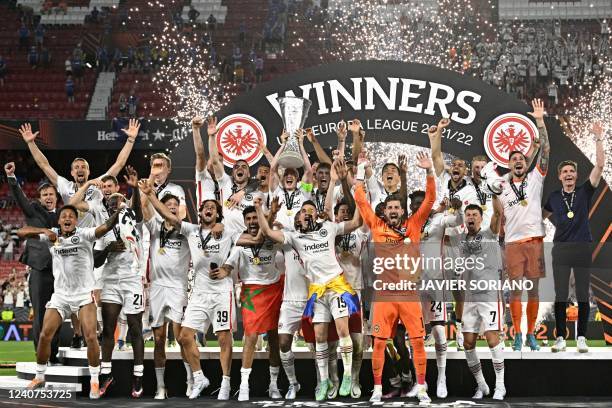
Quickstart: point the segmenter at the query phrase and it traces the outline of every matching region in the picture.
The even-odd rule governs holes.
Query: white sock
[[[142,377],[143,375],[144,369],[144,365],[134,365],[133,368],[133,375],[138,377]]]
[[[45,379],[45,374],[47,367],[47,365],[45,364],[36,364],[36,374],[35,378],[38,380],[44,381]]]
[[[348,376],[351,371],[352,367],[353,345],[352,340],[350,336],[346,336],[339,339],[340,352],[343,363],[344,372],[344,376]]]
[[[503,346],[501,342],[494,347],[490,349],[492,356],[492,361],[496,377],[496,385],[501,384],[499,385],[504,385],[504,365]]]
[[[90,380],[90,382],[94,383],[98,383],[99,381],[100,366],[89,366]]]
[[[351,333],[351,337],[353,345],[352,366],[351,373],[353,382],[358,384],[359,380],[359,376],[362,363],[363,355],[363,335],[360,333]]]
[[[165,371],[165,367],[156,367],[155,370],[156,377],[157,383],[157,387],[160,388],[164,388],[165,386],[164,377]]]
[[[241,375],[241,383],[240,385],[241,387],[246,386],[248,389],[249,385],[249,377],[252,370],[251,368],[244,368],[244,367],[240,369]]]
[[[106,362],[102,361],[101,364],[101,374],[111,374],[112,368],[112,362]]]
[[[431,329],[432,334],[435,340],[435,344],[436,360],[438,371],[438,381],[445,379],[445,372],[447,356],[447,342],[445,328],[443,325],[433,325]]]
[[[97,322],[100,323],[100,328],[102,325],[102,321],[103,323],[102,316],[102,309],[101,307],[97,307],[96,309],[97,317]]]
[[[382,394],[382,385],[380,384],[376,385],[374,385],[373,394]]]
[[[270,366],[269,368],[270,376],[270,384],[271,388],[273,386],[277,388],[277,381],[280,370],[280,367],[277,366],[277,367]]]
[[[295,358],[293,353],[290,349],[287,353],[280,351],[280,355],[281,363],[286,374],[288,380],[290,384],[296,384],[297,380],[295,372]]]
[[[191,366],[186,362],[184,362],[184,364],[186,371],[187,382],[189,383],[193,383],[194,379],[194,375],[192,371]]]
[[[204,380],[204,375],[202,370],[198,370],[193,372],[193,379],[194,383],[203,382]]]
[[[228,376],[223,376],[222,379],[221,387],[224,388],[229,388],[230,386],[230,377]]]
[[[466,360],[469,368],[476,380],[478,384],[486,383],[484,378],[480,361],[478,357],[475,349],[469,350],[465,349]]]
[[[315,355],[316,359],[317,367],[321,382],[329,380],[328,362],[329,354],[329,350],[327,342],[321,343],[317,342],[315,347],[316,351]]]
[[[332,342],[328,344],[329,355],[328,358],[328,376],[331,381],[335,383],[339,382],[338,369],[338,342]]]
[[[126,320],[118,319],[119,332],[118,339],[118,340],[122,340],[125,344],[128,328],[127,322]]]

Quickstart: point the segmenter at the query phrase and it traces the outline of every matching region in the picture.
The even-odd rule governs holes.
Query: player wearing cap
[[[480,362],[475,348],[477,337],[483,331],[492,355],[492,362],[496,377],[495,389],[493,399],[498,400],[503,400],[506,393],[504,382],[504,368],[503,345],[500,339],[500,335],[503,331],[503,317],[504,303],[501,291],[494,287],[490,287],[491,282],[501,282],[503,269],[498,241],[502,212],[501,202],[494,196],[493,201],[494,211],[488,226],[483,226],[483,211],[480,205],[471,204],[465,207],[465,223],[468,231],[451,238],[451,241],[459,247],[464,258],[473,258],[472,267],[462,275],[466,282],[466,294],[463,318],[464,345],[467,363],[477,382],[477,389],[473,399],[480,399],[489,394],[489,388],[484,378]]]
[[[417,154],[418,167],[427,170],[427,183],[425,200],[417,212],[407,219],[399,195],[388,196],[385,200],[384,219],[378,218],[367,201],[363,183],[359,183],[355,192],[355,200],[362,217],[371,230],[372,241],[378,244],[376,254],[379,259],[394,258],[400,251],[411,257],[418,257],[421,229],[425,223],[435,200],[435,180],[433,174],[431,161],[425,154]],[[403,291],[401,300],[379,300],[373,305],[372,332],[374,339],[374,348],[372,359],[374,382],[374,391],[370,401],[380,401],[382,397],[382,374],[386,341],[393,336],[399,318],[408,332],[414,351],[414,362],[418,386],[417,398],[424,403],[431,401],[427,394],[427,387],[425,382],[426,358],[423,337],[425,333],[420,302],[410,299],[413,291]],[[366,163],[362,162],[358,167],[357,179],[363,181]],[[400,274],[394,269],[388,274],[389,280],[395,280]],[[407,271],[414,279],[419,271]]]
[[[68,205],[59,210],[58,229],[51,230],[27,226],[20,229],[17,235],[22,239],[37,239],[48,243],[52,258],[54,279],[54,292],[47,305],[36,357],[37,361],[36,376],[28,385],[28,389],[35,389],[45,386],[45,373],[51,350],[51,340],[66,318],[74,313],[78,313],[87,343],[87,355],[90,377],[90,398],[95,399],[100,397],[99,380],[100,365],[99,360],[99,347],[96,331],[96,309],[93,294],[95,279],[93,272],[93,242],[111,230],[118,220],[118,212],[97,228],[77,228],[78,210],[74,207]]]
[[[519,151],[512,151],[509,155],[509,163],[510,173],[505,176],[501,186],[501,193],[499,197],[503,205],[505,240],[505,259],[508,277],[513,280],[527,279],[533,281],[533,288],[528,292],[526,344],[533,350],[540,350],[534,335],[539,306],[538,289],[538,282],[545,274],[545,267],[543,247],[544,228],[541,205],[544,181],[549,165],[550,146],[544,120],[544,104],[539,98],[532,101],[533,112],[529,112],[536,122],[541,147],[535,168],[528,172],[527,160],[524,154]],[[521,290],[511,292],[510,308],[515,336],[513,346],[513,350],[521,350],[523,342],[521,327],[522,313]]]
[[[233,248],[230,255],[221,268],[219,276],[230,276],[235,270],[242,285],[240,299],[245,337],[245,342],[243,348],[240,390],[238,400],[243,401],[249,400],[249,381],[257,339],[260,334],[267,334],[269,348],[270,372],[270,381],[268,391],[270,398],[275,399],[282,398],[277,384],[277,380],[280,369],[280,361],[278,339],[278,325],[283,289],[283,283],[280,278],[280,273],[275,264],[276,253],[280,250],[281,245],[263,237],[259,232],[260,228],[255,208],[251,206],[244,209],[244,222],[247,226],[246,233],[253,239],[261,239],[260,243],[248,246],[237,246]],[[273,209],[276,210],[277,203],[273,203]]]
[[[605,163],[605,155],[603,143],[604,130],[600,122],[594,122],[592,129],[596,142],[596,163],[591,171],[588,179],[581,184],[577,184],[578,174],[577,163],[566,160],[557,165],[558,175],[562,188],[551,193],[543,209],[543,218],[549,218],[555,226],[554,245],[552,253],[555,288],[555,301],[556,341],[552,348],[553,352],[566,351],[565,339],[567,329],[566,314],[570,273],[573,269],[578,305],[577,350],[582,353],[588,352],[586,334],[590,307],[589,296],[592,248],[591,249],[592,237],[589,224],[589,215],[591,208],[591,200],[600,182]]]
[[[260,225],[264,234],[276,242],[290,244],[294,247],[303,261],[307,277],[310,283],[308,300],[303,316],[303,322],[311,321],[314,327],[314,334],[316,342],[316,359],[320,380],[320,386],[317,390],[315,397],[317,401],[326,400],[330,384],[328,368],[328,324],[333,320],[339,337],[339,343],[343,364],[345,369],[339,393],[342,397],[350,394],[352,382],[350,370],[352,363],[352,342],[349,332],[349,316],[359,312],[359,303],[355,292],[348,283],[336,259],[335,248],[335,237],[349,233],[362,225],[358,214],[350,221],[337,224],[329,221],[317,223],[318,215],[315,204],[311,201],[307,201],[302,204],[299,214],[299,231],[281,231],[273,230],[267,225],[262,209],[256,206]]]

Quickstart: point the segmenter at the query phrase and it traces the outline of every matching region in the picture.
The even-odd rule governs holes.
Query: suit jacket
[[[48,228],[52,228],[57,226],[57,210],[53,212],[49,212],[40,202],[36,201],[30,202],[18,184],[15,177],[8,177],[9,186],[12,195],[25,215],[27,225],[35,227]],[[27,239],[25,250],[21,256],[20,262],[25,264],[36,270],[46,270],[51,271],[52,267],[52,260],[48,245],[36,239]]]

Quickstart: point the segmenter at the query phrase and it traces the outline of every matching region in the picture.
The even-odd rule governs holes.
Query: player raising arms
[[[27,388],[34,389],[45,386],[45,373],[51,350],[51,340],[66,318],[74,313],[78,314],[87,343],[87,355],[90,377],[90,398],[97,399],[100,395],[98,375],[100,371],[99,355],[100,351],[96,331],[96,308],[93,296],[95,281],[93,270],[93,242],[114,228],[118,218],[118,212],[97,228],[77,228],[78,216],[78,209],[68,205],[59,210],[58,229],[51,230],[27,226],[20,229],[17,235],[22,239],[38,239],[49,244],[53,264],[54,284],[54,292],[48,304],[38,345],[36,375]]]
[[[373,242],[384,245],[383,249],[377,248],[377,257],[387,257],[394,258],[401,250],[404,242],[409,241],[409,256],[418,256],[418,248],[413,246],[419,244],[421,231],[429,215],[435,200],[435,181],[433,173],[431,160],[424,154],[418,154],[417,158],[419,167],[427,170],[427,179],[425,200],[417,211],[407,220],[399,195],[390,195],[385,200],[384,218],[379,218],[372,209],[366,198],[366,194],[363,184],[366,163],[362,162],[358,166],[357,178],[358,184],[355,193],[355,200],[360,213],[366,224],[370,227]],[[370,401],[382,401],[382,374],[384,363],[384,354],[387,339],[392,338],[399,318],[406,328],[414,351],[414,363],[418,386],[417,398],[423,403],[431,401],[427,393],[427,387],[425,382],[426,358],[423,337],[425,333],[420,302],[415,296],[411,301],[404,297],[401,301],[377,301],[373,304],[372,333],[374,337],[374,350],[372,356],[372,364],[374,379],[374,391]],[[410,292],[404,296],[409,297]]]
[[[499,197],[502,203],[505,220],[505,257],[509,279],[516,280],[527,278],[533,282],[533,287],[528,294],[527,311],[527,327],[526,344],[533,350],[540,350],[534,335],[539,306],[538,289],[539,279],[545,276],[545,268],[543,246],[544,229],[541,205],[544,182],[549,164],[550,145],[544,119],[544,104],[539,98],[532,101],[533,112],[528,113],[536,120],[541,148],[535,169],[528,172],[526,155],[519,151],[509,152],[509,161],[510,173],[505,176],[501,186],[501,193]],[[515,335],[513,349],[520,351],[523,343],[521,328],[522,313],[521,290],[512,292],[510,300],[510,309]]]
[[[479,399],[489,394],[489,388],[484,378],[480,362],[475,348],[477,339],[482,327],[491,352],[493,366],[496,377],[496,384],[493,399],[503,400],[506,393],[504,382],[504,368],[503,345],[500,340],[500,335],[503,330],[503,316],[504,304],[501,292],[495,289],[486,287],[474,289],[473,285],[477,287],[486,282],[498,281],[502,280],[502,265],[498,237],[501,221],[502,209],[500,200],[494,195],[493,200],[493,213],[489,225],[483,227],[483,211],[480,205],[470,204],[465,209],[465,223],[468,231],[451,238],[451,242],[459,247],[463,256],[467,258],[480,259],[480,262],[473,262],[474,268],[466,271],[465,278],[467,287],[463,317],[464,346],[467,363],[477,382],[477,391],[473,398]]]
[[[159,201],[147,180],[140,180],[139,186],[159,214],[177,231],[187,239],[195,272],[192,293],[185,310],[178,340],[183,350],[184,356],[192,371],[194,379],[190,399],[195,399],[210,383],[201,369],[199,352],[195,340],[196,331],[206,332],[212,322],[214,334],[217,335],[221,352],[220,357],[223,376],[218,400],[228,400],[230,393],[230,374],[232,354],[232,332],[235,325],[235,312],[234,295],[232,278],[228,276],[221,277],[219,268],[229,256],[231,248],[236,242],[239,232],[223,228],[221,205],[211,197],[205,197],[199,209],[200,224],[184,222]],[[257,243],[250,241],[245,244]]]
[[[270,382],[268,390],[270,398],[275,399],[282,398],[277,385],[277,380],[280,369],[280,362],[278,338],[278,325],[283,289],[283,283],[280,278],[280,273],[275,264],[275,257],[281,245],[263,237],[260,233],[260,227],[254,205],[243,209],[244,222],[247,226],[246,234],[250,235],[251,240],[261,237],[261,242],[255,245],[234,247],[227,260],[220,269],[219,277],[231,276],[232,271],[237,271],[242,287],[240,294],[240,299],[245,337],[245,341],[243,349],[240,388],[238,400],[243,401],[249,400],[249,377],[251,372],[256,343],[259,335],[266,333],[269,347],[270,373]],[[277,209],[278,201],[276,198],[273,202],[273,213]]]
[[[305,201],[299,211],[299,231],[273,231],[267,223],[262,208],[256,205],[259,223],[264,235],[279,243],[291,244],[298,253],[303,262],[307,277],[310,282],[309,297],[303,317],[312,318],[316,344],[316,360],[320,378],[320,385],[315,396],[317,401],[325,400],[330,386],[328,368],[328,325],[331,320],[335,322],[344,369],[344,373],[339,393],[342,397],[351,393],[352,342],[349,332],[349,315],[359,312],[359,304],[354,290],[350,287],[336,258],[335,249],[335,236],[351,233],[362,224],[357,213],[351,221],[336,223],[329,221],[317,223],[318,214],[315,203],[311,201]]]

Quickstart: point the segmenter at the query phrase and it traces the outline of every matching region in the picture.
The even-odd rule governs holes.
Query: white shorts
[[[77,314],[82,306],[85,306],[91,303],[95,303],[92,291],[79,294],[74,294],[66,295],[57,293],[53,293],[50,300],[46,304],[46,309],[56,309],[63,320],[70,318],[72,314]]]
[[[498,302],[465,302],[463,314],[462,318],[463,324],[462,332],[477,333],[483,333],[487,331],[499,331],[503,330],[503,320],[504,307],[502,303]]]
[[[187,291],[180,288],[167,287],[156,285],[151,285],[149,292],[150,313],[152,318],[151,327],[161,327],[165,322],[170,321],[180,324],[187,305]]]
[[[181,326],[189,328],[206,333],[212,322],[213,332],[216,332],[228,330],[232,331],[236,325],[236,311],[233,291],[221,293],[201,293],[193,292],[190,298],[182,320]]]
[[[304,310],[305,309],[306,301],[284,301],[281,303],[278,327],[278,334],[288,334],[292,335],[301,328],[301,321]]]
[[[138,314],[144,311],[144,295],[142,282],[140,276],[139,276],[134,279],[128,279],[117,281],[105,281],[101,294],[101,303],[110,303],[122,305],[122,312],[126,315],[131,315]]]
[[[435,321],[439,321],[446,322],[447,316],[446,302],[439,299],[440,295],[438,292],[432,293],[428,291],[421,291],[420,294],[422,311],[423,315],[423,319],[425,323],[429,323]]]
[[[345,302],[341,297],[341,294],[330,290],[327,290],[322,297],[317,299],[314,306],[314,315],[312,321],[314,323],[328,323],[336,319],[349,316],[349,312],[348,307]]]

